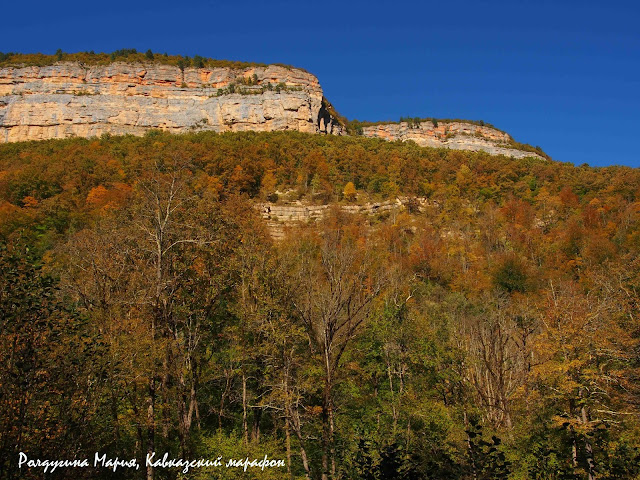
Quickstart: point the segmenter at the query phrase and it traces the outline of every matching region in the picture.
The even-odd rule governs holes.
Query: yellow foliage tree
[[[357,192],[354,184],[350,181],[351,182],[348,182],[344,188],[343,192],[344,196],[348,201],[352,201],[356,199]]]
[[[275,176],[272,171],[268,171],[262,178],[261,182],[261,186],[260,193],[262,198],[265,198],[276,191],[277,180]]]

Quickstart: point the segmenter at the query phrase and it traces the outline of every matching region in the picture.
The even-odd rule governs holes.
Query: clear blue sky
[[[623,164],[640,167],[640,7],[636,1],[610,1],[606,2],[549,0],[403,2],[319,1],[304,3],[292,1],[121,1],[100,2],[71,0],[63,2],[4,2],[0,51],[40,52],[107,51],[124,48],[247,61],[287,63],[305,68],[318,76],[326,96],[343,115],[362,120],[397,120],[400,116],[481,119],[511,133],[516,140],[540,146],[556,160],[595,165]]]

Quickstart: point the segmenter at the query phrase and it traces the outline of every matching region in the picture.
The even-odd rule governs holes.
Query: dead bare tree
[[[320,236],[302,238],[296,246],[298,263],[294,274],[297,294],[294,301],[296,310],[306,326],[311,346],[316,349],[322,362],[323,377],[322,408],[322,479],[335,478],[336,464],[334,440],[335,428],[335,406],[334,391],[340,375],[341,360],[345,351],[359,332],[361,326],[369,319],[374,303],[387,283],[388,276],[384,269],[380,256],[373,253],[372,239],[365,250],[363,239],[364,231],[348,223],[349,218],[333,217],[322,226]]]
[[[457,338],[460,346],[466,354],[463,377],[471,388],[472,394],[484,409],[486,419],[496,427],[512,428],[511,398],[517,389],[525,384],[530,367],[531,341],[534,331],[533,320],[526,313],[515,311],[508,298],[499,296],[486,297],[482,307],[472,309],[462,314],[459,320]]]

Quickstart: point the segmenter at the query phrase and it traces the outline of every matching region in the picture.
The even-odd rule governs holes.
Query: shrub
[[[204,68],[204,66],[205,66],[203,57],[199,56],[200,55],[196,55],[193,57],[192,64],[195,68]]]

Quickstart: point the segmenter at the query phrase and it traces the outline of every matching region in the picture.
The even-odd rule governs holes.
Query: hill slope
[[[636,478],[640,471],[640,424],[638,376],[640,281],[640,170],[623,167],[591,168],[534,159],[513,159],[476,152],[423,148],[413,143],[296,132],[203,132],[180,135],[152,131],[144,135],[7,143],[0,146],[0,366],[0,433],[7,443],[0,451],[0,469],[11,470],[20,452],[39,458],[77,458],[97,451],[144,460],[147,450],[167,452],[170,458],[270,458],[285,459],[294,479],[319,478],[333,463],[337,478],[487,479],[584,478],[596,467],[600,479]],[[124,478],[182,479],[177,469],[141,469],[124,474]],[[112,469],[74,469],[77,479],[112,479]],[[285,467],[255,471],[255,478],[274,480],[285,477]],[[281,231],[278,242],[271,240],[260,214]],[[193,468],[194,478],[211,478],[219,471]],[[52,478],[68,478],[68,470],[57,469]]]

